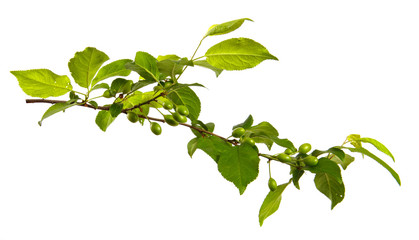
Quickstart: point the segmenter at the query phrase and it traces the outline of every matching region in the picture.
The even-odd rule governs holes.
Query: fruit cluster
[[[178,123],[186,123],[187,121],[187,116],[189,115],[189,111],[187,107],[183,105],[178,105],[174,107],[173,103],[168,100],[161,103],[161,104],[164,109],[168,111],[169,111],[170,114],[162,114],[166,123],[171,126],[176,126],[180,124]],[[152,122],[147,118],[149,120],[150,124],[150,128],[152,132],[156,135],[160,135],[162,131],[160,124],[156,122]],[[130,122],[135,123],[139,121],[140,116],[136,113],[132,111],[131,111],[127,113],[127,117]],[[171,111],[174,109],[175,107],[175,111]]]
[[[255,146],[256,143],[255,140],[245,134],[246,132],[246,130],[242,127],[237,127],[239,128],[235,128],[232,133],[232,137],[237,138],[239,138],[241,144],[246,144],[244,143],[251,145],[251,146]]]

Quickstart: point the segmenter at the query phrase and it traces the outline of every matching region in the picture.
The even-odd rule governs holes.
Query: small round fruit
[[[275,180],[276,179],[270,178],[268,182],[269,189],[272,191],[275,191],[277,188],[277,184]]]
[[[294,151],[288,148],[284,151],[285,154],[290,155],[294,154]]]
[[[163,108],[167,110],[171,110],[173,108],[173,104],[172,103],[167,101],[168,102],[165,102],[162,104]]]
[[[317,157],[309,155],[310,156],[308,156],[303,159],[304,163],[308,166],[311,166],[312,167],[317,165],[318,161]]]
[[[179,123],[174,119],[172,115],[164,115],[164,118],[165,122],[171,126],[177,126]]]
[[[160,125],[156,122],[152,122],[150,126],[151,131],[156,135],[160,135],[162,131],[162,129]]]
[[[248,138],[244,138],[242,142],[243,144],[246,143],[252,146],[255,146],[256,143],[254,139],[247,137]]]
[[[183,105],[178,105],[177,108],[177,110],[176,110],[180,115],[187,116],[189,115],[189,111],[187,107]]]
[[[137,114],[133,112],[129,112],[127,115],[128,120],[133,123],[136,123],[139,119],[139,118]]]
[[[111,90],[107,90],[103,93],[103,97],[107,98],[111,98],[112,96],[111,92],[109,91]]]
[[[173,118],[178,122],[180,123],[184,123],[188,121],[187,120],[186,116],[181,115],[177,112],[176,112],[172,114]]]
[[[298,148],[299,153],[305,154],[309,152],[311,149],[311,145],[309,143],[305,143],[301,145],[300,144],[299,150]]]
[[[291,162],[292,160],[292,159],[288,154],[284,153],[281,153],[277,155],[278,160],[282,162]]]
[[[245,131],[245,129],[241,127],[237,127],[239,128],[235,128],[232,133],[232,136],[236,138],[239,138],[244,135]]]

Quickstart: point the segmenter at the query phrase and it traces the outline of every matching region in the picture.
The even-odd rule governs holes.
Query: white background
[[[417,1],[356,0],[348,1],[303,0],[295,1],[88,1],[44,1],[14,0],[0,3],[1,36],[0,55],[1,92],[0,145],[0,240],[35,239],[258,239],[266,238],[323,239],[417,239],[418,189],[418,119],[419,7]],[[36,124],[49,104],[25,104],[26,97],[10,70],[48,68],[60,75],[69,74],[67,62],[77,52],[90,45],[107,53],[111,59],[134,58],[136,51],[145,51],[155,56],[169,54],[190,57],[202,36],[211,25],[243,17],[253,18],[232,34],[207,39],[198,54],[202,56],[211,45],[230,37],[249,37],[263,44],[279,61],[267,61],[253,69],[240,72],[225,72],[217,79],[211,71],[192,67],[182,77],[184,82],[200,82],[209,88],[196,90],[202,101],[201,120],[216,122],[216,133],[228,137],[233,125],[241,122],[251,113],[256,122],[269,121],[277,128],[282,138],[288,138],[298,145],[308,141],[318,150],[341,144],[347,135],[354,133],[377,139],[389,147],[397,159],[395,163],[381,155],[401,176],[402,186],[398,186],[389,173],[372,160],[360,157],[343,174],[346,187],[346,198],[331,212],[329,200],[315,189],[312,174],[303,175],[300,192],[291,185],[284,193],[280,209],[266,220],[263,227],[258,226],[258,210],[267,192],[268,169],[265,160],[261,161],[259,176],[241,197],[233,184],[223,179],[212,159],[198,150],[192,159],[187,155],[186,144],[193,136],[187,128],[164,126],[162,136],[153,136],[148,126],[132,125],[121,116],[104,134],[94,123],[96,112],[90,109],[74,108],[45,120],[42,128]],[[289,180],[288,168],[273,164],[273,175],[280,184]],[[268,152],[262,145],[260,151]]]

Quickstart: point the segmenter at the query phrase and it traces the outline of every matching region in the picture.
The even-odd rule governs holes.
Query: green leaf
[[[334,177],[327,173],[318,173],[317,175],[316,173],[314,180],[316,188],[327,197],[331,200],[331,209],[332,209],[339,203],[344,199],[345,191],[344,183],[339,181]]]
[[[360,148],[362,147],[362,143],[360,141],[360,135],[356,134],[352,134],[348,136],[347,137],[346,141],[350,142],[355,148]]]
[[[245,38],[232,38],[219,43],[213,46],[207,51],[205,55],[209,64],[217,68],[227,70],[242,70],[254,67],[263,61],[269,59],[274,60],[278,60],[275,56],[271,55],[265,47],[255,41],[251,39]]]
[[[61,96],[72,90],[73,88],[68,77],[64,75],[60,76],[47,69],[32,69],[34,70],[18,71],[10,71],[17,79],[22,90],[28,95],[34,97],[46,98],[51,97],[56,97]]]
[[[106,54],[92,47],[87,47],[84,51],[76,53],[74,57],[69,61],[68,66],[71,73],[76,83],[82,87],[86,88],[90,87],[93,78],[97,72],[104,62],[110,59]]]
[[[94,107],[96,109],[99,107],[97,102],[93,101],[89,101],[88,103]]]
[[[187,58],[181,58],[175,55],[169,55],[167,56],[159,56],[157,64],[159,72],[165,77],[169,76],[173,78],[174,78],[174,76],[182,73],[184,66],[188,65],[189,66],[193,66],[193,62],[188,60]]]
[[[267,218],[278,210],[282,198],[282,194],[285,189],[289,184],[290,182],[286,183],[278,186],[276,190],[274,191],[270,191],[265,198],[263,202],[259,211],[259,220],[260,226],[262,226],[265,219]]]
[[[157,59],[148,53],[139,51],[136,55],[134,63],[130,62],[125,65],[126,68],[132,70],[136,72],[142,77],[147,80],[153,80],[158,83],[160,73],[159,72],[157,64]]]
[[[110,112],[105,110],[100,110],[102,111],[99,111],[96,117],[95,121],[97,125],[98,125],[101,130],[105,132],[109,126],[114,120],[115,118],[112,117]]]
[[[378,157],[367,150],[368,149],[362,148],[356,148],[342,147],[349,150],[352,152],[356,152],[367,155],[369,157],[373,159],[381,165],[390,172],[399,185],[401,185],[400,177],[399,176],[391,167]]]
[[[132,61],[133,60],[127,59],[120,59],[122,60],[117,60],[113,62],[106,65],[100,69],[96,76],[92,81],[91,85],[94,86],[99,82],[108,78],[118,76],[128,76],[131,72],[132,71],[125,68],[125,64]]]
[[[277,130],[268,122],[262,122],[257,125],[251,127],[246,130],[248,131],[246,131],[252,139],[259,143],[264,143],[270,150],[272,146],[275,138],[277,138],[278,134]]]
[[[213,136],[208,136],[210,137],[198,137],[197,148],[202,150],[203,151],[208,155],[217,163],[218,163],[220,156],[225,152],[230,151],[232,147],[230,144],[223,140],[217,137]]]
[[[210,122],[211,123],[206,123],[206,124],[199,120],[195,120],[193,121],[192,122],[192,126],[205,130],[211,132],[213,132],[215,127],[215,124]],[[191,130],[195,136],[199,137],[203,137],[202,136],[201,132],[198,131],[192,128],[191,129]]]
[[[395,161],[395,159],[391,152],[386,148],[383,144],[376,140],[371,138],[361,138],[358,140],[365,143],[369,143],[371,144],[380,151],[389,156]]]
[[[77,103],[74,103],[64,102],[62,103],[57,103],[48,108],[46,112],[43,115],[40,121],[38,122],[39,126],[41,126],[44,119],[48,118],[48,117],[52,116],[52,115],[65,110],[73,106],[77,105]]]
[[[187,84],[175,83],[177,84],[173,84],[169,89],[168,87],[167,91],[173,91],[181,88],[188,87],[196,86],[197,87],[204,87],[205,89],[205,86],[201,84],[197,83]]]
[[[253,124],[253,119],[252,115],[249,115],[246,120],[242,123],[238,124],[234,126],[233,126],[232,130],[236,129],[237,128],[241,127],[245,129],[249,129]]]
[[[335,155],[341,160],[344,160],[345,156],[345,154],[342,150],[337,147],[333,147],[326,150],[325,151],[319,150],[315,150],[310,154],[317,157],[323,154],[328,153]]]
[[[121,112],[123,108],[123,103],[114,103],[110,106],[109,111],[110,113],[113,118],[116,118]]]
[[[292,175],[292,181],[295,187],[300,190],[299,181],[299,179],[303,176],[304,172],[304,170],[296,168],[294,170],[293,168]]]
[[[197,61],[193,61],[194,65],[206,68],[211,70],[216,74],[216,78],[217,77],[222,73],[223,69],[220,69],[213,66],[208,63],[207,60],[195,60]]]
[[[192,158],[193,155],[197,149],[198,148],[198,144],[199,138],[194,138],[190,140],[187,145],[188,153],[191,158]]]
[[[258,168],[260,160],[258,156],[258,152],[251,146],[248,144],[244,144],[242,145],[234,146],[228,151],[222,153],[219,158],[218,163],[218,169],[224,178],[225,178],[229,181],[233,182],[235,186],[239,189],[241,195],[243,194],[246,188],[249,183],[256,179],[259,170]]]
[[[220,24],[216,24],[210,27],[205,36],[205,37],[209,36],[226,34],[231,32],[237,29],[242,25],[244,21],[248,20],[253,22],[254,21],[248,18],[242,18],[236,20],[230,21]]]
[[[119,93],[127,93],[131,91],[132,83],[134,82],[131,80],[127,80],[122,78],[118,78],[114,80],[113,80],[110,87],[110,90],[113,95]]]
[[[109,85],[106,83],[101,83],[94,85],[94,86],[91,90],[91,91],[99,89],[109,89]]]
[[[290,149],[294,152],[298,151],[297,150],[291,141],[287,139],[281,139],[277,137],[274,137],[272,138],[274,142],[275,143],[280,146],[286,148]]]
[[[342,183],[343,182],[341,174],[341,171],[339,167],[335,162],[330,160],[330,159],[323,157],[318,160],[318,164],[316,166],[312,167],[307,167],[306,169],[315,174],[324,173],[329,174],[327,175],[334,178],[340,183]]]
[[[193,121],[198,119],[200,113],[201,107],[201,103],[198,97],[192,89],[188,87],[185,87],[171,91],[168,95],[167,93],[167,98],[171,100],[174,104],[179,105],[184,105],[188,108],[189,112],[189,113],[188,117]]]
[[[151,84],[156,83],[155,80],[139,80],[139,81],[132,85],[131,90],[132,92],[136,91],[141,88]]]
[[[355,159],[355,158],[347,154],[345,154],[345,156],[343,160],[342,160],[338,157],[335,155],[332,156],[331,160],[337,163],[338,164],[340,164],[345,171],[349,164],[351,164]]]

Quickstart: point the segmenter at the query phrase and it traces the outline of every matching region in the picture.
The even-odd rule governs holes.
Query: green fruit
[[[107,90],[103,93],[103,97],[108,98],[109,98],[113,97],[110,91],[111,90]]]
[[[243,144],[246,143],[252,146],[255,146],[256,143],[254,139],[247,137],[248,138],[244,138],[242,142]]]
[[[232,133],[232,136],[236,138],[239,138],[244,135],[244,134],[246,130],[244,128],[240,127],[236,128],[235,128]]]
[[[168,89],[169,88],[173,85],[171,82],[165,82],[164,87],[164,88]]]
[[[290,155],[294,154],[294,151],[290,149],[286,149],[284,152],[285,154]]]
[[[287,154],[285,153],[281,153],[275,156],[277,157],[279,161],[284,162],[292,162],[292,158]]]
[[[160,135],[162,131],[162,130],[161,126],[157,123],[156,122],[152,122],[150,126],[151,131],[156,135]]]
[[[173,104],[170,102],[164,102],[162,105],[164,109],[169,110],[171,110],[173,108]]]
[[[311,149],[311,145],[309,143],[305,143],[301,145],[300,144],[299,150],[298,148],[299,153],[305,154],[309,152]]]
[[[308,166],[311,166],[312,167],[317,165],[318,161],[317,157],[309,155],[310,156],[308,156],[303,159],[304,163]]]
[[[186,116],[181,115],[177,112],[176,112],[172,114],[173,118],[177,121],[181,123],[183,123],[187,122],[187,120]]]
[[[171,126],[177,126],[179,124],[174,118],[172,115],[164,115],[164,118],[165,122]]]
[[[189,111],[187,107],[183,105],[178,105],[177,108],[177,110],[176,110],[180,115],[187,116],[189,115]]]
[[[139,119],[139,118],[137,114],[133,112],[129,112],[127,115],[128,120],[133,123],[136,123]]]
[[[269,188],[271,191],[275,191],[277,188],[277,184],[275,180],[276,179],[270,178],[268,184]]]

